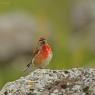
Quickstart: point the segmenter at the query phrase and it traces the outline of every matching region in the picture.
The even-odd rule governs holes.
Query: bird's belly
[[[33,62],[35,66],[39,68],[43,68],[47,66],[49,63],[52,57],[52,53],[51,53],[46,57],[41,56],[37,56],[37,58],[34,58],[38,60],[34,60],[34,62]]]

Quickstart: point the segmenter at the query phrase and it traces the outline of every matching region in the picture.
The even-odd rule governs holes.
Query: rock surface
[[[0,92],[0,95],[95,95],[95,69],[89,68],[73,68],[69,70],[58,70],[42,69],[38,69],[31,73],[27,76],[26,77],[22,77],[19,79],[13,82],[9,82],[4,86]]]

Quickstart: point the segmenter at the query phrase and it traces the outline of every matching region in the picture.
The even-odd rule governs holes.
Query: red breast
[[[50,53],[51,55],[52,51],[51,47],[47,44],[46,44],[42,46],[41,51],[42,54],[44,58],[47,58],[49,55]]]
[[[42,64],[43,62],[43,61],[47,60],[50,55],[51,53],[52,55],[52,50],[48,44],[46,44],[41,47],[37,56],[35,56],[35,64]]]

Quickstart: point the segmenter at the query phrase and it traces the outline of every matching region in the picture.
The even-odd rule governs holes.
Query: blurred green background
[[[0,0],[0,89],[6,82],[11,81],[17,79],[21,76],[23,76],[23,71],[25,68],[28,62],[31,58],[33,48],[37,46],[37,42],[40,36],[41,37],[46,37],[51,45],[53,50],[53,58],[51,62],[48,67],[48,68],[55,69],[59,69],[77,67],[95,67],[95,1],[91,0],[61,0]]]

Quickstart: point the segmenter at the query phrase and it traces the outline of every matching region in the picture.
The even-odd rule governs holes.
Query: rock
[[[29,74],[28,76],[22,77],[19,79],[13,82],[9,82],[1,89],[0,94],[1,95],[95,95],[95,69],[89,68],[73,68],[69,70],[58,70],[42,69],[38,69]]]

